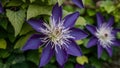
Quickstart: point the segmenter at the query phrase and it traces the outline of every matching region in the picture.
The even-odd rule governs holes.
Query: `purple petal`
[[[89,42],[88,40],[87,48],[89,48],[96,45],[98,41],[99,40],[95,37],[91,37],[93,38],[90,38]]]
[[[102,15],[100,14],[102,13],[98,13],[96,14],[97,20],[97,24],[99,28],[104,22],[104,19]]]
[[[98,58],[100,58],[103,51],[103,49],[102,45],[98,44],[97,48],[98,46]]]
[[[39,48],[39,47],[42,43],[40,39],[41,35],[40,37],[40,34],[35,34],[31,36],[26,43],[22,49],[22,51],[25,51],[31,49],[35,49]]]
[[[82,0],[72,0],[74,4],[76,4],[79,8],[83,8],[84,7],[83,4]]]
[[[114,34],[115,37],[118,31],[119,33],[120,31],[120,29],[116,28],[117,29],[113,29],[112,34]]]
[[[62,16],[62,7],[58,5],[58,3],[53,7],[52,14],[52,19],[56,22],[52,22],[58,24],[59,20],[61,20]]]
[[[57,44],[56,46],[56,51],[57,49],[56,53],[56,57],[57,61],[61,67],[62,66],[63,66],[67,60],[68,58],[68,56],[66,52],[63,48],[60,48]]]
[[[0,13],[4,12],[3,11],[3,8],[1,2],[0,3]]]
[[[72,36],[76,39],[74,40],[80,40],[86,38],[88,35],[86,32],[80,29],[76,28],[72,28],[70,29],[71,31],[70,33],[71,35]]]
[[[112,16],[109,20],[107,24],[108,27],[111,27],[114,23],[114,17]]]
[[[76,64],[75,68],[84,68],[84,65]]]
[[[108,53],[111,58],[112,56],[112,48],[110,47],[106,47],[108,48],[105,48]]]
[[[67,15],[64,19],[64,25],[66,28],[70,28],[74,26],[76,21],[80,14],[78,13],[80,12],[74,12],[74,13]]]
[[[54,48],[53,50],[52,45],[49,44],[47,45],[46,46],[43,50],[42,55],[41,53],[41,58],[39,67],[43,67],[44,66],[49,62],[51,58],[54,54]]]
[[[40,18],[39,20],[34,19],[30,19],[29,21],[28,19],[28,22],[32,27],[33,28],[38,32],[40,32],[40,28],[45,28],[44,24],[43,26],[43,22]]]
[[[95,35],[96,29],[96,27],[92,25],[86,25],[87,30],[93,35]]]
[[[111,41],[113,42],[113,46],[120,46],[120,40],[113,40],[115,41]]]
[[[81,56],[82,54],[82,52],[80,48],[76,43],[74,40],[71,40],[67,43],[69,43],[67,48],[66,49],[67,53],[74,56]]]

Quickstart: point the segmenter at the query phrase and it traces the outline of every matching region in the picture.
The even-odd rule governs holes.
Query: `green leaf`
[[[48,0],[48,4],[51,5],[53,5],[57,3],[57,0]]]
[[[60,7],[62,5],[64,0],[57,0]]]
[[[83,40],[78,40],[75,42],[79,45],[83,44]]]
[[[21,54],[16,53],[18,54],[14,53],[12,54],[11,54],[7,60],[7,62],[6,63],[11,65],[12,63],[12,65],[23,62],[24,60],[25,62],[25,56]]]
[[[117,32],[117,38],[120,39],[120,32]]]
[[[79,64],[84,65],[86,63],[88,63],[88,58],[85,56],[79,56],[81,57],[77,57],[76,60]]]
[[[23,3],[22,2],[21,0],[13,0],[9,2],[9,4],[8,2],[6,6],[8,7],[13,6],[19,6]]]
[[[0,50],[0,58],[6,58],[11,54],[6,50],[2,50],[4,49]]]
[[[30,68],[28,64],[26,62],[23,62],[19,63],[13,65],[12,64],[10,68]],[[34,68],[34,67],[33,66],[33,68]]]
[[[7,19],[3,18],[1,18],[0,23],[1,26],[5,29],[7,29],[8,22]]]
[[[93,66],[95,66],[95,68],[102,68],[102,64],[101,61],[94,57],[90,57],[92,58],[89,58]]]
[[[102,60],[107,61],[109,58],[108,54],[104,51],[103,52],[101,58]]]
[[[12,11],[8,9],[6,10],[6,14],[9,20],[14,28],[15,32],[15,35],[16,37],[19,33],[21,29],[24,22],[25,16],[25,10],[21,10],[14,12],[16,11]]]
[[[54,64],[49,64],[51,63],[47,64],[43,67],[46,68],[58,68],[58,66]]]
[[[112,1],[106,0],[108,1],[102,1],[101,5],[99,6],[102,7],[108,12],[106,13],[110,13],[114,11],[116,7],[114,5]]]
[[[46,6],[33,5],[29,5],[27,12],[27,20],[28,20],[33,17],[35,17],[39,15],[45,14],[46,15],[50,15],[51,13],[51,7],[49,6],[50,7]]]
[[[25,57],[22,55],[17,55],[16,57],[15,55],[14,61],[13,59],[12,64],[20,63],[24,61],[25,61]]]
[[[74,67],[73,63],[68,62],[68,63],[65,64],[65,68],[74,68]]]
[[[87,12],[89,16],[94,16],[96,14],[95,10],[89,9],[87,9]]]
[[[32,34],[28,34],[28,35],[21,37],[17,42],[14,47],[14,49],[21,48],[22,48],[28,39],[31,35]]]
[[[79,17],[77,20],[75,25],[78,26],[85,26],[86,25],[86,21],[83,17]]]
[[[6,49],[7,44],[6,40],[2,39],[0,39],[0,48],[5,49]]]
[[[28,60],[36,64],[37,65],[39,65],[39,54],[37,50],[33,51],[29,51],[27,54],[27,60]]]
[[[35,0],[30,0],[31,3],[35,2]]]
[[[20,35],[24,35],[33,30],[31,26],[29,24],[25,23],[24,23],[20,33]]]
[[[21,0],[24,2],[26,2],[26,0]]]

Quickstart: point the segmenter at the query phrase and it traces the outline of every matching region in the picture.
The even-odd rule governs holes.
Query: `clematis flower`
[[[65,62],[66,62],[68,58],[68,54],[70,55],[77,56],[81,56],[82,54],[81,50],[77,44],[76,44],[75,40],[78,40],[86,38],[88,36],[87,33],[80,29],[74,27],[75,22],[79,16],[79,12],[75,12],[66,16],[63,20],[62,17],[62,7],[57,4],[53,7],[52,14],[52,16],[50,18],[50,23],[48,24],[45,23],[41,20],[30,19],[28,22],[37,32],[40,32],[40,34],[33,34],[29,39],[25,45],[22,49],[24,51],[31,49],[36,49],[40,47],[42,45],[44,45],[45,46],[42,52],[41,57],[40,63],[39,67],[41,67],[47,64],[53,55],[55,54],[57,61],[61,67],[62,66],[63,66]]]
[[[4,12],[3,11],[3,8],[1,2],[0,3],[0,13]]]
[[[85,68],[85,66],[84,65],[76,64],[75,68]]]
[[[93,35],[88,42],[87,46],[88,48],[93,46],[96,45],[97,45],[98,51],[98,57],[99,59],[102,53],[103,49],[105,49],[109,55],[110,56],[112,56],[112,46],[119,46],[120,45],[120,41],[116,39],[116,34],[119,30],[120,31],[119,29],[115,29],[111,26],[114,24],[114,18],[112,17],[107,21],[109,22],[105,22],[103,16],[99,13],[96,14],[97,20],[97,27],[96,27],[92,25],[86,25],[87,30]]]
[[[79,7],[79,8],[83,8],[84,7],[83,4],[82,0],[73,0],[71,1]]]

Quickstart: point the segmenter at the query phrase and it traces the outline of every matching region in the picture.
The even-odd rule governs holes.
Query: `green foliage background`
[[[112,15],[115,17],[115,22],[114,27],[119,28],[120,26],[120,0],[83,0],[85,8],[79,8],[72,3],[71,0],[2,0],[2,4],[4,8],[4,13],[0,14],[0,68],[38,68],[40,56],[42,51],[42,47],[37,50],[31,50],[24,52],[21,51],[21,49],[24,45],[27,40],[31,35],[32,34],[36,32],[31,28],[31,26],[25,22],[31,18],[42,18],[46,21],[49,21],[49,18],[51,14],[52,8],[55,4],[57,2],[61,5],[63,6],[63,16],[67,16],[66,15],[75,11],[79,11],[81,15],[80,16],[77,21],[75,26],[82,29],[85,29],[85,25],[88,24],[96,24],[96,15],[95,17],[96,12],[100,12],[105,16],[106,20]],[[77,42],[80,46],[84,55],[83,57],[77,57],[69,56],[69,58],[66,64],[65,63],[65,68],[74,68],[74,67],[76,63],[83,64],[85,63],[86,68],[96,67],[97,68],[102,68],[102,64],[105,62],[112,62],[112,60],[105,51],[104,53],[103,53],[101,58],[99,59],[97,59],[97,51],[96,47],[93,47],[89,49],[86,48],[86,44],[88,41],[90,39],[86,38],[87,39],[77,41]],[[54,56],[51,60],[44,68],[59,68],[55,58]],[[114,48],[113,53],[116,54],[119,50],[118,48]],[[120,39],[120,33],[118,33],[118,37],[116,38]]]

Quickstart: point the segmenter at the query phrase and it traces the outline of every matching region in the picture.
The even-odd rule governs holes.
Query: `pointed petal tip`
[[[86,47],[89,48],[96,45],[97,43],[97,38],[93,36],[93,38],[92,36],[88,42]]]
[[[41,56],[39,67],[43,67],[44,66],[48,63],[54,54],[54,49],[50,47],[53,46],[51,44],[47,44],[45,48],[43,50]]]
[[[76,21],[80,14],[77,10],[76,12],[69,14],[66,16],[65,16],[63,20],[64,20],[64,27],[67,28],[72,28],[75,24]]]
[[[66,50],[68,54],[75,56],[82,56],[82,51],[80,47],[78,46],[74,40],[70,40],[68,47]]]
[[[103,50],[102,44],[101,46],[99,42],[98,43],[97,48],[98,58],[100,58],[102,54]]]
[[[104,18],[100,12],[97,12],[96,14],[97,22],[97,26],[100,27],[104,22]]]
[[[35,34],[31,35],[31,36],[27,41],[24,46],[23,45],[22,51],[31,50],[38,49],[39,47],[39,45],[40,47],[42,43],[40,39],[38,39],[42,36],[38,34]]]
[[[78,28],[73,28],[69,29],[71,30],[70,34],[72,34],[70,35],[74,37],[74,40],[80,40],[86,38],[88,35],[88,33],[83,30],[82,30]]]
[[[78,6],[80,8],[84,8],[84,6],[82,0],[72,0],[72,2]]]
[[[108,47],[106,48],[105,48],[109,56],[112,57],[112,47]]]
[[[86,27],[86,28],[91,34],[95,36],[96,28],[95,26],[87,24]]]
[[[111,27],[114,23],[114,16],[111,16],[108,21],[107,24],[108,27]]]
[[[58,6],[60,5],[57,3],[53,6],[52,11],[52,17],[51,15],[52,19],[54,19],[56,21],[52,23],[57,24],[60,23],[58,21],[60,20],[61,22],[62,16],[62,6]]]

